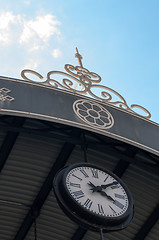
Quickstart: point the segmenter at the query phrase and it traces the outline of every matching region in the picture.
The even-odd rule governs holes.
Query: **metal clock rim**
[[[112,223],[115,221],[119,221],[123,219],[128,217],[129,213],[129,212],[133,210],[133,201],[132,196],[130,191],[124,182],[117,176],[112,172],[109,170],[97,165],[91,164],[93,163],[79,162],[81,163],[76,163],[71,165],[66,168],[64,173],[62,177],[64,185],[63,191],[64,190],[68,194],[70,201],[71,199],[73,204],[74,202],[77,204],[78,204],[72,196],[68,190],[66,186],[66,182],[65,180],[68,173],[73,169],[77,167],[81,167],[88,166],[94,168],[98,168],[98,169],[107,173],[111,176],[117,180],[124,189],[128,197],[129,204],[128,208],[125,213],[120,216],[110,217],[101,215],[97,215],[88,210],[81,205],[78,205],[79,209],[83,210],[84,211],[89,215],[92,215],[92,217],[95,217],[99,219],[99,221],[103,221],[104,220]]]
[[[63,187],[61,189],[61,183],[63,180],[64,175],[65,175],[72,169],[78,166],[92,166],[104,171],[108,172],[111,175],[120,180],[117,176],[110,171],[99,166],[93,164],[80,162],[64,168],[57,173],[54,179],[53,183],[53,187],[55,195],[60,206],[65,214],[74,221],[78,224],[85,228],[95,231],[100,231],[102,228],[104,232],[108,232],[113,231],[120,230],[127,227],[132,219],[133,217],[133,199],[131,198],[131,194],[129,190],[125,184],[122,181],[122,186],[124,184],[124,188],[126,188],[130,194],[130,200],[129,198],[130,205],[128,208],[129,210],[127,215],[124,219],[123,214],[120,219],[115,218],[115,222],[113,216],[113,222],[109,217],[108,221],[105,221],[107,217],[101,218],[97,215],[96,217],[93,213],[93,215],[98,221],[93,222],[89,221],[90,219],[88,218],[86,219],[79,214],[78,211],[74,211],[64,196]],[[74,206],[78,207],[77,203],[73,198],[74,204]],[[82,211],[86,213],[86,209],[81,207],[80,205],[80,209],[82,209]],[[87,215],[91,215],[89,211]]]

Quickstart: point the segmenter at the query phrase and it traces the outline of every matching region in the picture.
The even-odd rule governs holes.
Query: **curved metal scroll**
[[[97,74],[93,72],[91,72],[87,69],[82,66],[81,59],[80,60],[80,66],[75,66],[68,64],[65,65],[65,69],[67,73],[59,71],[52,71],[48,72],[47,76],[47,80],[43,81],[35,81],[37,82],[44,85],[50,86],[54,88],[58,88],[70,91],[74,93],[90,96],[93,98],[120,108],[126,110],[144,118],[149,119],[151,118],[151,115],[149,111],[143,107],[139,105],[135,104],[133,104],[129,107],[126,101],[119,93],[112,89],[108,87],[101,85],[97,84],[101,82],[101,77]],[[29,81],[36,82],[33,80],[29,79],[26,75],[26,73],[30,73],[36,75],[39,79],[43,79],[43,76],[36,72],[28,69],[21,71],[21,75],[24,80]],[[142,110],[145,114],[146,115],[142,115],[136,112],[135,109],[137,109]],[[59,76],[63,75],[65,77],[59,80],[56,80],[56,75]],[[95,93],[92,91],[95,90]],[[116,100],[113,99],[115,98]]]

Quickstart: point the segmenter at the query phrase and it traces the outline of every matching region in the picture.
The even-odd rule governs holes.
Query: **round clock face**
[[[128,196],[125,189],[121,183],[119,179],[109,172],[93,167],[88,165],[89,166],[78,166],[72,169],[67,173],[65,181],[67,191],[73,199],[74,201],[88,212],[95,214],[96,216],[100,216],[110,218],[114,218],[122,216],[128,210],[129,202]]]
[[[80,224],[85,228],[89,228],[98,232],[101,228],[105,231],[111,231],[120,230],[128,226],[133,217],[133,200],[130,192],[126,186],[121,179],[120,179],[110,171],[94,165],[87,163],[79,163],[71,166],[66,167],[60,170],[55,177],[53,184],[55,195],[61,208],[62,208],[65,214],[78,224]]]

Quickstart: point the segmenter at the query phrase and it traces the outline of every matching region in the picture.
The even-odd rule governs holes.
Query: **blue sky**
[[[151,120],[155,122],[159,123],[159,113],[158,109],[159,101],[159,16],[159,0],[81,0],[77,1],[69,0],[15,0],[0,0],[0,56],[1,60],[0,69],[0,75],[3,76],[21,78],[20,73],[23,69],[28,68],[37,71],[45,77],[47,72],[55,70],[64,71],[63,67],[67,63],[74,65],[79,64],[74,57],[76,46],[83,57],[83,65],[89,70],[99,74],[102,78],[101,84],[111,88],[120,93],[126,100],[129,105],[134,104],[138,104],[148,109],[152,115]]]

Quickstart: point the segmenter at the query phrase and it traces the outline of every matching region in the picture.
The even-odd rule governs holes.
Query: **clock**
[[[54,179],[53,186],[55,194],[59,204],[64,212],[74,221],[85,228],[99,231],[101,228],[105,231],[113,231],[122,229],[127,227],[133,217],[133,199],[131,194],[124,182],[114,174],[110,171],[98,166],[92,164],[86,163],[79,163],[66,167],[58,172]]]

